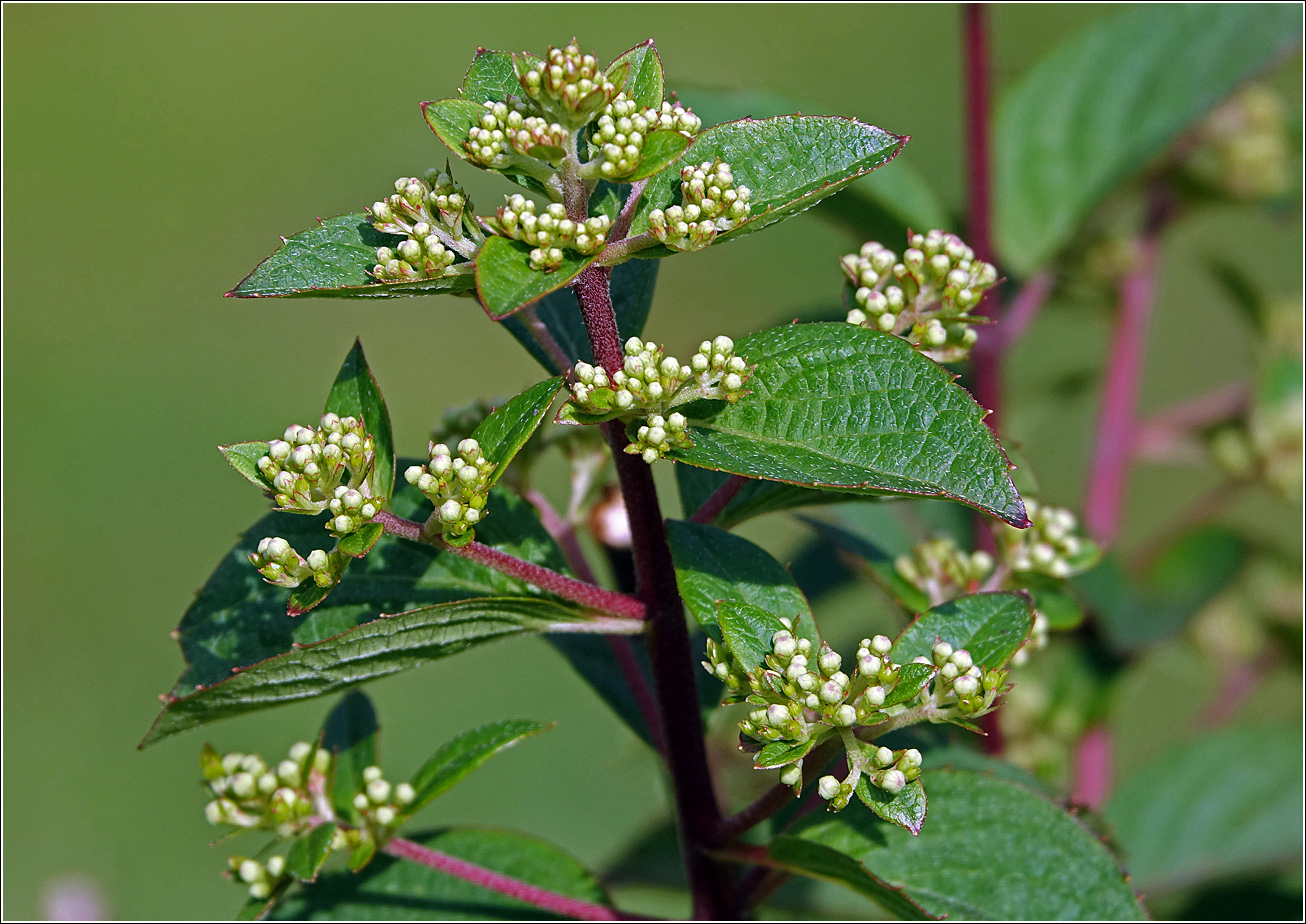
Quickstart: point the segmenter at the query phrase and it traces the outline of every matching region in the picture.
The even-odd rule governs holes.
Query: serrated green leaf
[[[691,139],[677,131],[668,129],[655,131],[649,134],[642,150],[640,165],[633,174],[625,178],[625,182],[633,182],[645,179],[661,171],[680,158],[691,143]]]
[[[1154,894],[1192,885],[1203,880],[1271,867],[1300,853],[1302,833],[1302,732],[1299,724],[1277,723],[1220,729],[1170,749],[1148,764],[1131,771],[1113,793],[1105,811],[1132,875],[1142,890]]]
[[[967,649],[976,665],[996,669],[1006,664],[1027,638],[1033,623],[1033,614],[1028,596],[1014,593],[982,593],[958,597],[917,616],[899,635],[891,652],[892,659],[898,663],[909,662],[918,657],[930,658],[935,639],[942,639],[956,649]]]
[[[365,769],[378,764],[378,726],[376,713],[369,697],[359,690],[347,692],[327,716],[320,735],[321,747],[334,755],[335,761],[328,792],[335,812],[356,825],[364,819],[353,803],[354,797],[366,790]]]
[[[307,578],[291,591],[287,600],[286,612],[288,616],[293,617],[301,616],[314,609],[323,602],[338,584],[323,586],[319,585],[311,578]]]
[[[937,917],[928,913],[905,894],[901,888],[895,888],[873,874],[863,865],[848,855],[815,842],[792,836],[784,835],[775,838],[768,847],[769,864],[797,874],[845,886],[874,901],[887,911],[902,920],[933,920]]]
[[[663,65],[651,38],[625,52],[610,64],[606,72],[611,74],[624,65],[628,69],[623,90],[624,94],[643,108],[660,108],[663,101],[664,87]]]
[[[837,548],[853,555],[864,564],[866,573],[911,613],[921,613],[929,608],[929,599],[927,595],[898,572],[893,557],[870,540],[840,526],[800,515],[801,520],[810,526],[821,536]]]
[[[991,919],[1061,920],[1068,919],[1142,919],[1143,911],[1117,863],[1100,841],[1060,808],[1039,795],[1009,781],[969,770],[929,770],[930,793],[928,821],[918,837],[866,813],[845,811],[824,820],[812,814],[801,820],[797,838],[829,848],[864,866],[891,887],[900,888],[930,914],[970,920]]]
[[[868,782],[867,777],[860,776],[855,791],[859,799],[879,817],[915,835],[919,835],[925,822],[927,811],[927,800],[922,780],[918,778],[909,782],[898,794],[892,794]]]
[[[810,487],[833,488],[863,494],[895,493],[942,497],[963,502],[1021,527],[1027,522],[1023,505],[1009,477],[1010,465],[984,419],[984,411],[953,380],[952,374],[923,356],[901,338],[840,323],[795,324],[754,334],[737,343],[735,352],[756,366],[746,385],[750,392],[709,420],[690,421],[694,447],[672,451],[677,462]]]
[[[727,600],[721,602],[717,609],[718,622],[723,642],[743,670],[751,672],[764,663],[764,658],[772,652],[772,636],[784,628],[778,616],[743,600]]]
[[[232,468],[253,485],[266,492],[271,492],[272,486],[263,476],[258,467],[258,460],[269,452],[269,443],[258,441],[246,441],[224,445],[218,447]]]
[[[497,483],[511,462],[543,421],[563,383],[562,377],[555,377],[531,386],[488,415],[476,428],[471,435],[480,445],[484,457],[498,466],[492,476],[491,485]]]
[[[610,633],[643,631],[642,623],[632,620],[599,620],[577,617],[577,610],[535,597],[486,597],[430,606],[394,615],[385,615],[339,635],[262,661],[225,680],[168,703],[141,746],[150,744],[186,730],[222,718],[325,695],[458,653],[477,644],[524,633],[592,631]]]
[[[803,742],[796,743],[784,741],[773,741],[763,745],[754,757],[754,769],[775,769],[789,764],[806,756],[812,749],[815,743],[814,738]]]
[[[416,794],[414,799],[404,810],[406,814],[414,813],[455,785],[496,753],[551,726],[528,720],[506,720],[473,729],[463,733],[441,746],[414,775],[411,782]]]
[[[227,295],[240,298],[275,297],[381,298],[465,292],[475,287],[470,272],[405,283],[382,283],[370,274],[377,261],[377,249],[382,246],[395,247],[404,237],[375,231],[365,214],[355,213],[318,221],[317,225],[283,240],[282,246],[262,262]]]
[[[384,504],[393,493],[395,462],[390,418],[384,399],[367,363],[360,341],[356,339],[337,375],[326,401],[323,413],[332,412],[342,417],[351,416],[361,420],[374,441],[376,461],[373,481],[377,495]]]
[[[886,707],[898,705],[914,699],[925,687],[935,675],[937,668],[929,664],[911,662],[902,664],[897,681],[892,691],[890,691],[882,705]]]
[[[598,256],[582,256],[571,251],[564,251],[563,263],[553,271],[545,272],[530,267],[531,245],[492,235],[483,245],[476,258],[476,284],[482,303],[493,320],[503,320],[527,305],[567,285]]]
[[[792,620],[796,637],[809,639],[814,645],[819,645],[820,639],[810,607],[786,569],[764,550],[747,540],[714,527],[682,520],[671,520],[667,522],[667,535],[676,569],[676,579],[684,602],[693,617],[707,634],[720,641],[717,606],[720,601],[735,600],[753,604],[776,616]]]
[[[462,94],[464,99],[477,103],[505,101],[509,95],[521,95],[522,88],[515,72],[511,53],[482,49],[478,49],[465,75],[462,86]]]
[[[751,212],[736,228],[717,237],[716,243],[737,239],[804,210],[887,162],[899,152],[907,139],[854,119],[820,116],[784,116],[761,120],[746,119],[717,126],[698,135],[682,157],[685,163],[710,162],[717,158],[730,163],[736,185],[749,187]],[[649,211],[668,208],[679,197],[679,172],[672,166],[655,175],[646,188],[631,228],[633,235],[647,230]]]
[[[449,98],[421,103],[423,115],[431,129],[445,146],[461,159],[468,159],[465,145],[471,128],[476,126],[485,112],[482,101]]]
[[[629,261],[613,268],[610,279],[610,291],[621,341],[642,334],[651,306],[657,278],[658,261]],[[564,355],[575,361],[594,362],[592,350],[574,290],[568,286],[548,294],[536,304],[536,315],[553,337]],[[520,317],[514,316],[500,322],[548,372],[555,374],[563,372],[549,353],[542,349]]]
[[[316,883],[292,894],[275,909],[274,918],[280,920],[491,920],[554,919],[552,915],[531,906],[422,865],[381,855],[360,875],[338,872],[321,875]],[[411,839],[427,847],[563,895],[598,904],[609,904],[600,884],[577,861],[558,848],[530,836],[513,832],[472,828],[447,828],[413,835]]]
[[[369,865],[375,857],[377,850],[376,841],[370,837],[360,840],[351,852],[346,864],[351,872],[357,873]]]
[[[384,526],[379,523],[370,522],[364,524],[356,531],[340,539],[337,544],[337,548],[344,553],[353,557],[361,557],[365,555],[373,548],[384,532]]]
[[[1153,159],[1193,123],[1246,80],[1299,42],[1302,20],[1296,7],[1274,4],[1226,4],[1207,6],[1164,4],[1129,9],[1084,30],[1056,48],[1007,93],[999,109],[995,131],[994,169],[997,246],[1004,263],[1020,275],[1031,273],[1056,255],[1070,240],[1085,217],[1113,188]]]
[[[767,513],[807,506],[823,505],[861,499],[843,492],[824,491],[776,482],[752,479],[748,481],[718,515],[713,519],[712,524],[722,529],[729,529],[749,519]],[[729,478],[729,474],[688,465],[676,465],[675,469],[684,515],[691,517],[713,493]]]
[[[286,870],[288,874],[302,881],[310,881],[315,880],[319,871],[331,853],[331,843],[337,829],[334,823],[322,823],[307,833],[298,837],[294,840],[286,857]]]

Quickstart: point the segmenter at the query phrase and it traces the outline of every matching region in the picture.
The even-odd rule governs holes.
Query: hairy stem
[[[602,425],[613,454],[631,528],[638,595],[647,607],[649,623],[647,639],[667,747],[666,758],[676,804],[679,831],[696,918],[738,917],[739,907],[728,871],[705,851],[721,821],[708,763],[697,697],[695,671],[684,613],[651,469],[641,459],[624,451],[628,443],[622,423],[612,422]],[[591,266],[577,277],[575,289],[596,361],[611,369],[622,368],[622,350],[609,290],[610,269]]]
[[[382,524],[386,532],[413,541],[424,543],[486,566],[492,569],[536,586],[543,590],[591,609],[611,615],[629,619],[644,619],[647,612],[645,604],[627,595],[605,589],[567,576],[474,541],[462,547],[451,546],[435,538],[424,535],[422,525],[383,511],[373,520]]]
[[[396,836],[383,848],[386,853],[427,867],[538,908],[576,919],[614,921],[625,917],[609,907],[565,896],[522,881],[405,839]]]
[[[645,179],[633,183],[620,212],[611,229],[608,241],[613,242],[624,240],[629,230],[635,213],[649,180]]]

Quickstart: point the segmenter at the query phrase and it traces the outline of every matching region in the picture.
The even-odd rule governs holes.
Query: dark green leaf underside
[[[747,383],[750,393],[709,420],[693,423],[694,447],[673,452],[674,459],[697,466],[810,487],[834,488],[860,493],[898,493],[941,497],[961,501],[1019,526],[1026,523],[1024,507],[1009,477],[1010,464],[983,419],[985,413],[954,381],[951,373],[919,354],[900,338],[840,323],[795,324],[758,333],[739,341],[735,351],[757,366]]]
[[[476,285],[485,309],[493,319],[500,320],[513,314],[525,306],[569,284],[596,256],[585,257],[565,250],[563,263],[555,270],[548,272],[531,269],[530,262],[531,245],[501,237],[490,237],[478,253],[476,263]]]
[[[778,617],[752,604],[739,600],[727,600],[720,603],[717,610],[720,633],[726,646],[742,669],[751,672],[763,663],[765,656],[771,653],[773,635],[784,628]]]

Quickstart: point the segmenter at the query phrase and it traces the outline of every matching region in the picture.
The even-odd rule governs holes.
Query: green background
[[[622,5],[172,7],[8,6],[5,18],[4,619],[4,915],[39,916],[44,893],[70,876],[89,879],[113,917],[209,917],[234,912],[241,894],[219,876],[226,852],[210,848],[195,760],[201,743],[274,755],[315,730],[327,703],[280,709],[183,736],[143,753],[134,750],[182,663],[168,632],[235,535],[260,516],[261,501],[214,451],[218,443],[274,436],[293,420],[310,423],[351,340],[359,334],[389,403],[400,453],[418,454],[441,408],[484,394],[510,395],[542,374],[470,301],[441,297],[375,303],[322,300],[225,301],[221,296],[287,235],[322,217],[358,210],[386,191],[394,177],[443,163],[447,154],[422,122],[417,101],[452,94],[476,46],[540,50],[576,34],[603,59],[653,35],[672,83],[773,89],[913,137],[904,155],[954,208],[963,194],[956,8],[950,6]],[[487,647],[369,687],[380,709],[387,776],[402,778],[439,742],[479,722],[515,716],[558,722],[558,728],[499,757],[428,811],[429,822],[482,822],[533,831],[598,867],[664,815],[663,787],[651,755],[585,692],[557,655],[537,640]],[[837,257],[861,243],[810,212],[767,234],[664,264],[650,334],[676,352],[718,332],[736,336],[836,302],[840,285]],[[1293,295],[1300,239],[1247,210],[1227,208],[1184,220],[1168,238],[1142,408],[1147,411],[1237,375],[1252,364],[1252,336],[1228,304],[1188,269],[1192,256],[1215,244],[1234,257],[1256,254],[1258,275]],[[1108,332],[1105,312],[1051,305],[1014,356],[1007,430],[1032,461],[1047,499],[1077,503],[1095,404],[1093,388],[1066,396],[1055,387],[1068,376],[1096,376]],[[995,76],[1000,90],[1054,44],[1104,13],[1100,6],[993,8]],[[1218,479],[1212,468],[1139,467],[1131,484],[1133,511],[1125,544],[1140,541]],[[1256,494],[1229,516],[1264,532],[1293,533],[1291,512]],[[459,172],[483,210],[509,186]],[[766,544],[784,555],[797,536],[785,519]],[[864,912],[851,895],[834,905]]]

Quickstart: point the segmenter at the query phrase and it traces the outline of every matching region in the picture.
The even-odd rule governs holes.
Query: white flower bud
[[[885,772],[878,786],[891,794],[896,795],[904,789],[907,783],[906,777],[902,771],[896,769],[892,769]]]
[[[883,686],[876,685],[868,688],[864,693],[862,699],[868,708],[877,708],[884,703],[886,696],[886,692]]]
[[[367,784],[382,778],[383,774],[382,769],[378,766],[373,765],[364,769],[362,773],[363,779]]]
[[[246,883],[253,883],[259,880],[263,877],[264,871],[262,866],[257,860],[249,859],[245,859],[240,864],[238,868],[238,875],[241,880]]]
[[[892,641],[883,635],[878,635],[871,639],[869,648],[876,654],[882,657],[889,654],[893,646]]]
[[[839,794],[841,786],[840,781],[835,777],[831,775],[827,775],[820,778],[818,782],[818,793],[822,799],[829,801],[833,799]]]
[[[855,722],[857,717],[855,707],[845,704],[838,707],[834,714],[833,719],[836,725],[845,727],[852,726]]]
[[[375,804],[382,804],[387,802],[391,794],[391,785],[383,779],[377,778],[367,783],[366,790],[367,798]]]
[[[396,822],[397,815],[394,809],[388,805],[383,805],[377,809],[374,816],[377,823],[385,828],[391,826]]]
[[[945,641],[940,641],[935,643],[932,649],[932,656],[933,662],[937,665],[941,665],[947,662],[953,653],[953,649],[951,645]]]
[[[416,794],[412,785],[406,782],[397,785],[394,792],[395,800],[400,806],[407,805],[413,801]]]

